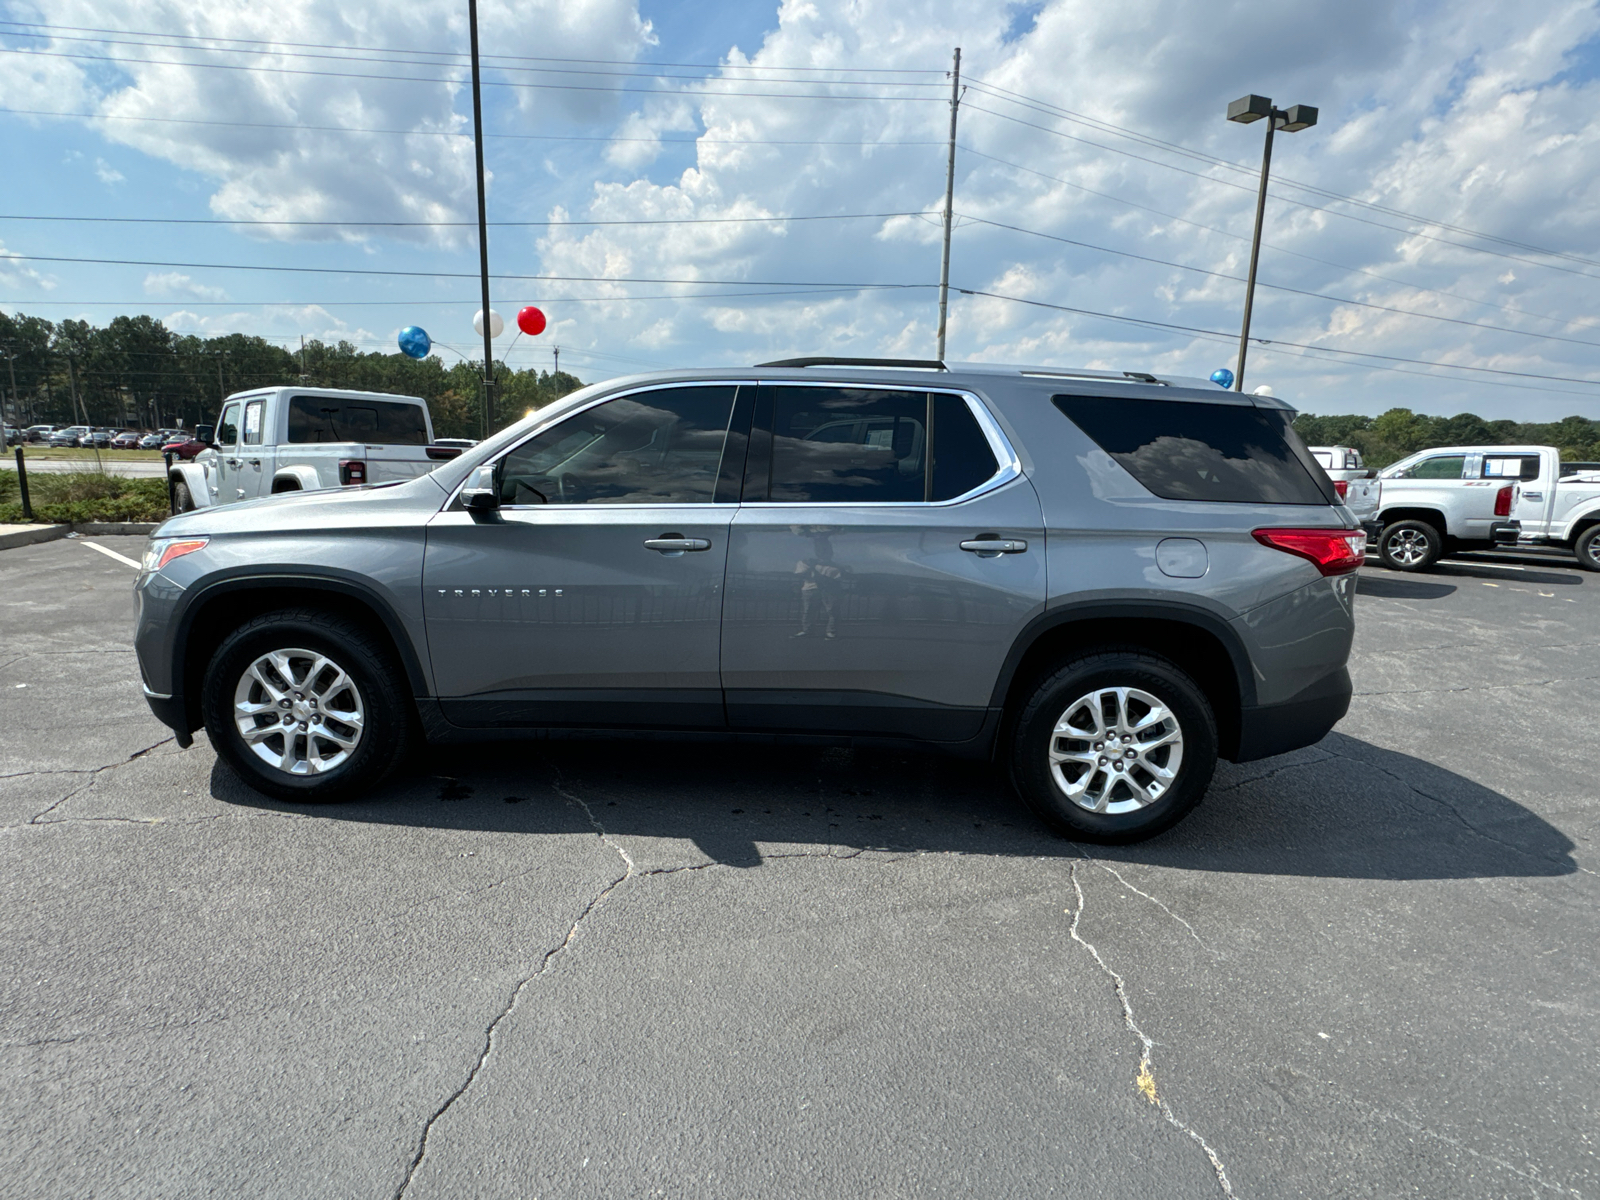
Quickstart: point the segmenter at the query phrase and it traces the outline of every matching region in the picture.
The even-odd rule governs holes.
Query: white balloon
[[[1262,385],[1254,388],[1252,394],[1262,396],[1274,396],[1275,394],[1271,385]]]
[[[489,330],[491,338],[497,338],[504,331],[504,321],[502,317],[497,311],[489,309]],[[484,332],[483,311],[479,310],[474,316],[473,325],[475,332],[481,336]]]

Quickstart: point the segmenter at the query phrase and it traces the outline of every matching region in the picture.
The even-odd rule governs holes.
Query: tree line
[[[436,437],[483,437],[482,365],[462,360],[448,366],[437,356],[418,361],[397,353],[362,352],[349,342],[308,341],[302,351],[286,349],[257,336],[234,334],[210,338],[175,334],[158,319],[144,315],[115,317],[103,328],[78,319],[53,322],[38,317],[0,313],[0,385],[7,421],[27,425],[42,423],[151,428],[214,422],[224,396],[244,390],[275,385],[334,387],[422,396],[430,404]],[[516,370],[496,363],[496,429],[584,385],[567,372]]]
[[[1376,417],[1357,415],[1321,416],[1301,414],[1293,421],[1296,429],[1308,445],[1346,445],[1359,449],[1368,467],[1382,467],[1423,449],[1439,446],[1465,446],[1499,444],[1531,444],[1559,447],[1563,461],[1600,462],[1600,421],[1573,415],[1554,422],[1530,423],[1507,420],[1487,421],[1471,412],[1444,418],[1417,413],[1405,408],[1393,408]]]

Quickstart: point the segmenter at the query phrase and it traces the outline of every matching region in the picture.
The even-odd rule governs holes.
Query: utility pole
[[[223,356],[220,350],[217,354],[217,369],[219,388],[219,405],[218,412],[220,416],[222,402],[226,397],[225,385],[223,378]]]
[[[494,420],[492,335],[490,309],[489,256],[487,239],[486,201],[477,9],[476,0],[468,0],[470,35],[471,72],[476,165],[483,336],[485,353],[484,372],[484,437],[493,432]]]
[[[8,347],[7,356],[13,405],[20,428],[20,423],[23,419],[19,395],[18,394],[14,368],[15,354]]]
[[[953,192],[956,146],[957,123],[960,93],[960,69],[961,51],[959,47],[954,50],[950,107],[950,120],[942,254],[939,290],[939,312],[937,330],[937,359],[943,361],[945,356],[947,321],[950,252],[953,217]]]
[[[302,386],[306,386],[308,378],[306,367],[306,355],[305,336],[301,335],[300,361],[301,369],[300,376]]]
[[[554,376],[559,375],[559,346],[554,346],[554,363],[552,375],[554,380]]]

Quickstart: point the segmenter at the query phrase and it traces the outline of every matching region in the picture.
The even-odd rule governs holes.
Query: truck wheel
[[[277,611],[252,619],[224,639],[205,671],[201,700],[206,729],[214,748],[251,787],[277,799],[295,802],[319,802],[343,799],[379,785],[402,759],[409,716],[404,707],[407,684],[386,646],[361,624],[314,609]]]
[[[1016,722],[1009,745],[1011,778],[1021,797],[1040,818],[1069,839],[1106,843],[1127,843],[1146,839],[1174,825],[1202,799],[1212,777],[1218,753],[1216,722],[1209,703],[1192,679],[1169,660],[1135,648],[1114,648],[1071,657],[1034,688]]]
[[[1593,525],[1584,531],[1578,538],[1574,548],[1580,566],[1591,571],[1600,571],[1600,525]]]
[[[173,507],[175,513],[183,513],[192,511],[196,508],[193,498],[187,483],[180,480],[174,484],[173,495]]]
[[[1405,519],[1386,525],[1377,541],[1380,560],[1391,569],[1409,572],[1420,572],[1431,568],[1440,556],[1443,548],[1441,535],[1432,525],[1417,519]]]

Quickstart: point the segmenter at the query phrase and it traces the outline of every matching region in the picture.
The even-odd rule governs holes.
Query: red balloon
[[[516,318],[519,329],[526,335],[535,336],[543,332],[546,327],[546,317],[539,308],[532,306],[526,306],[519,311]]]

